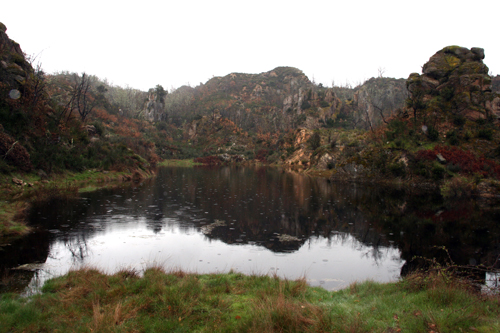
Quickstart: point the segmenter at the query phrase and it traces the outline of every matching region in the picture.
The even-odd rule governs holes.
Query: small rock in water
[[[15,268],[12,269],[15,270],[19,270],[34,271],[42,269],[44,266],[44,264],[42,263],[29,263],[27,264],[21,265]]]
[[[281,234],[278,238],[280,242],[296,242],[300,241],[300,239],[296,237],[289,235],[285,234]]]
[[[207,235],[211,234],[213,230],[217,227],[226,226],[226,224],[224,220],[215,220],[215,222],[211,224],[207,225],[201,227],[201,232],[206,235]]]

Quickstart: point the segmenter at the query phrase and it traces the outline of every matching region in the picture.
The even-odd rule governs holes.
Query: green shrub
[[[491,141],[493,136],[493,132],[492,130],[488,128],[489,129],[480,129],[477,134],[478,138],[483,139],[490,141]]]
[[[448,180],[442,185],[440,189],[441,193],[444,198],[454,198],[467,197],[471,197],[475,190],[476,186],[474,179],[460,176],[456,176]]]
[[[432,178],[435,180],[439,180],[443,179],[444,175],[446,170],[445,170],[444,166],[443,166],[437,162],[436,161],[433,165],[432,170]]]
[[[447,170],[453,173],[458,173],[463,170],[462,169],[458,164],[449,163],[446,167]]]
[[[453,119],[453,123],[457,126],[463,126],[465,124],[466,120],[464,116],[460,115],[455,115],[455,117]]]
[[[157,122],[155,125],[157,130],[162,131],[166,131],[168,128],[168,126],[166,122],[162,121],[163,122]]]
[[[325,108],[330,106],[330,105],[329,103],[325,101],[321,101],[320,103],[320,107]]]
[[[485,125],[487,121],[485,120],[487,119],[478,118],[480,119],[476,119],[476,124],[480,126],[481,126]]]
[[[304,110],[309,109],[311,106],[309,102],[307,101],[303,101],[301,105],[301,109]]]
[[[429,177],[429,171],[426,164],[422,161],[418,161],[414,166],[414,173],[418,175],[426,178]]]
[[[400,162],[394,162],[396,163],[391,163],[388,168],[391,173],[396,177],[404,177],[406,174],[406,168],[404,164]]]
[[[99,136],[103,136],[103,135],[105,132],[105,128],[102,122],[94,121],[91,125],[95,126],[96,132]]]
[[[453,130],[446,133],[446,137],[450,145],[458,145],[459,143],[459,139],[456,131],[454,130]]]
[[[388,141],[392,141],[403,136],[406,132],[407,126],[404,122],[396,118],[390,122],[389,123],[387,127],[388,131],[385,132]]]
[[[437,141],[439,137],[439,133],[434,127],[430,126],[429,126],[427,130],[427,135],[430,141],[431,140],[433,142]]]
[[[321,143],[321,138],[318,132],[315,132],[307,141],[309,145],[312,150],[315,150],[320,147]]]
[[[394,143],[397,148],[403,148],[404,146],[405,145],[403,140],[399,138],[395,140]]]

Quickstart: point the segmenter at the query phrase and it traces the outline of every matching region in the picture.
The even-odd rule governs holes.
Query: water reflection
[[[318,179],[268,168],[225,167],[221,168],[166,168],[159,170],[158,177],[135,186],[84,194],[77,201],[55,200],[32,210],[31,223],[38,226],[40,231],[10,247],[7,261],[0,255],[4,268],[35,262],[44,263],[43,270],[31,274],[32,284],[42,283],[48,277],[65,273],[71,267],[86,265],[98,266],[110,272],[123,267],[143,268],[153,263],[204,273],[234,269],[247,273],[277,274],[291,279],[306,276],[310,283],[330,289],[342,287],[355,280],[373,279],[379,281],[389,281],[398,278],[401,269],[408,270],[415,255],[430,257],[443,256],[434,246],[444,245],[457,263],[493,264],[499,253],[499,227],[491,221],[498,221],[498,212],[483,212],[467,202],[445,207],[438,196],[377,188],[362,187],[355,184],[333,184],[324,179]],[[200,231],[217,221],[224,221],[205,234]],[[294,241],[283,242],[283,234]]]

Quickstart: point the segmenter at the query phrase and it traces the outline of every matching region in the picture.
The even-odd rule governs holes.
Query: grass
[[[23,223],[22,222],[22,218],[23,214],[27,207],[24,203],[20,202],[12,203],[5,201],[0,201],[0,235],[9,235],[16,236],[23,235],[29,232],[30,228]]]
[[[0,240],[10,237],[22,236],[28,233],[31,229],[25,224],[24,217],[25,213],[31,203],[35,201],[41,201],[58,196],[73,196],[79,193],[93,191],[104,187],[117,186],[121,184],[125,181],[131,181],[151,177],[150,173],[136,171],[132,174],[123,172],[88,170],[80,173],[70,172],[52,175],[48,180],[42,181],[39,176],[31,173],[22,174],[18,173],[9,175],[0,174]],[[22,180],[26,185],[20,186],[13,183],[13,177]]]
[[[174,159],[167,159],[163,161],[159,163],[158,162],[158,166],[174,166],[191,167],[197,165],[201,165],[201,163],[197,163],[192,159],[184,159],[180,160]]]
[[[0,332],[155,332],[159,331],[180,332],[401,332],[458,332],[463,331],[500,332],[500,300],[498,296],[481,296],[458,280],[445,278],[441,275],[427,276],[415,275],[396,283],[381,284],[373,282],[355,283],[346,289],[336,292],[308,286],[304,280],[289,281],[267,276],[247,276],[233,272],[225,274],[190,274],[180,271],[166,271],[160,267],[152,267],[145,270],[142,277],[137,271],[124,269],[110,276],[91,268],[73,271],[64,276],[50,280],[43,287],[42,294],[24,298],[11,294],[2,295],[0,301]]]

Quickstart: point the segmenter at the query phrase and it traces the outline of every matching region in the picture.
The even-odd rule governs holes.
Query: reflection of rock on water
[[[211,224],[207,225],[201,227],[201,232],[206,235],[210,235],[215,228],[220,227],[226,226],[226,224],[224,220],[215,220],[215,222]]]
[[[245,244],[261,246],[266,248],[274,252],[284,253],[297,251],[300,248],[304,241],[303,239],[287,234],[280,234],[270,230],[266,232],[261,232],[257,234],[253,234],[251,231],[244,227],[232,224],[231,229],[224,220],[215,220],[215,222],[201,227],[200,229],[203,234],[212,239],[218,239],[228,244]]]
[[[280,236],[279,234],[278,240],[283,243],[298,242],[300,242],[301,239],[298,238],[290,235],[285,234],[281,234]]]

